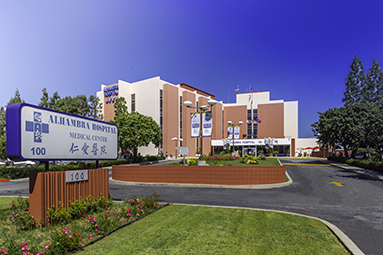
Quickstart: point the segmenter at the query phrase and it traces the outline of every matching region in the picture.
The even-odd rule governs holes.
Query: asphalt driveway
[[[244,207],[277,210],[305,214],[323,219],[335,225],[349,237],[366,254],[383,254],[383,203],[383,181],[358,173],[328,165],[327,161],[315,160],[282,159],[282,163],[286,164],[286,168],[294,183],[286,187],[260,190],[256,189],[195,188],[191,187],[143,186],[122,185],[110,183],[109,191],[117,200],[138,195],[150,195],[156,192],[160,194],[159,202],[211,205]],[[28,195],[29,182],[2,182],[0,186],[0,196],[19,195]]]

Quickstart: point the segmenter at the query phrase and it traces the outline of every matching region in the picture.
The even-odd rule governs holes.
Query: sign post
[[[57,171],[49,172],[49,160],[56,160],[102,160],[115,160],[118,156],[118,127],[113,124],[69,114],[28,104],[10,104],[6,110],[6,119],[7,129],[6,133],[7,143],[7,156],[13,160],[36,160],[45,162],[46,172],[30,173],[29,184],[30,213],[43,224],[47,223],[47,209],[53,206],[58,206],[60,201],[67,208],[73,199],[81,199],[90,195],[97,198],[102,194],[108,200],[108,169],[97,169],[73,171]]]
[[[58,160],[113,160],[118,158],[118,129],[116,125],[52,110],[23,103],[21,104],[9,105],[7,108],[7,142],[7,153],[8,157],[14,160],[37,160],[41,161]]]
[[[189,147],[179,147],[179,153],[182,157],[183,155],[183,164],[185,167],[185,155],[188,155],[189,153]]]

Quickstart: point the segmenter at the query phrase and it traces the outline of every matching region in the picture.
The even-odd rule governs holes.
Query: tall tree
[[[363,97],[362,102],[377,102],[382,105],[383,101],[383,74],[382,69],[377,59],[373,59],[373,62],[366,76],[366,79],[365,86],[362,87],[362,95]]]
[[[151,143],[157,147],[160,145],[162,136],[161,135],[161,128],[151,117],[143,115],[137,112],[128,113],[126,105],[126,100],[122,97],[117,99],[114,105],[115,109],[115,115],[114,119],[110,121],[118,126],[119,130],[119,134],[118,141],[119,146],[123,152],[132,151],[135,156],[137,156],[138,148],[143,146],[147,146]]]
[[[325,112],[319,114],[319,121],[312,124],[312,129],[314,134],[323,145],[330,145],[335,146],[339,145],[343,147],[345,151],[345,155],[348,155],[347,151],[352,150],[352,157],[354,157],[357,151],[357,149],[361,147],[369,149],[370,147],[377,149],[382,147],[383,143],[383,108],[379,105],[375,103],[355,103],[339,108],[330,109]]]
[[[362,89],[365,85],[365,79],[364,68],[362,62],[358,58],[356,54],[351,65],[351,70],[350,70],[348,75],[345,80],[346,80],[346,90],[344,93],[344,98],[341,100],[347,105],[360,102],[361,102],[362,98]]]
[[[50,98],[45,88],[43,90],[43,95],[40,100],[39,106],[51,109],[68,113],[89,118],[101,120],[103,119],[101,112],[102,105],[100,102],[99,98],[92,95],[88,98],[84,95],[78,95],[74,97],[68,96],[61,98],[56,91]]]
[[[0,158],[5,158],[6,156],[6,107],[1,107],[0,110]],[[21,97],[20,93],[18,89],[16,89],[15,94],[15,96],[11,98],[7,104],[7,106],[11,104],[13,104],[24,103],[25,101],[21,99]]]

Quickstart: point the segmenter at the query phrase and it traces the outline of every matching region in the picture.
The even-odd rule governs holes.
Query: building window
[[[183,107],[182,100],[182,96],[180,96],[180,138],[182,138],[182,105]]]
[[[253,129],[253,139],[258,139],[258,125],[252,125],[254,126]]]
[[[247,126],[247,139],[252,139],[252,126],[253,125],[249,124]]]
[[[131,97],[131,112],[135,112],[135,94],[132,94]]]
[[[251,121],[252,119],[251,113],[251,109],[248,109],[247,112],[247,120]]]
[[[258,109],[253,109],[253,120],[257,120],[258,118]]]

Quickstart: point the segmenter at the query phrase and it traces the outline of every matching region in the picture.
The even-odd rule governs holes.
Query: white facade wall
[[[290,102],[284,102],[284,133],[286,138],[298,138],[298,101],[294,101]]]
[[[131,83],[120,80],[118,80],[118,84],[119,94],[118,96],[119,98],[124,97],[126,102],[127,102],[128,112],[132,111],[131,110],[131,99],[130,95],[131,87]]]
[[[96,92],[96,97],[99,98],[100,101],[98,101],[102,103],[100,108],[99,109],[103,114],[104,100],[104,92],[103,94],[104,85],[101,86],[101,91]]]
[[[311,154],[312,150],[310,149],[306,150],[304,149],[309,147],[313,148],[318,146],[318,142],[317,138],[299,138],[297,139],[296,139],[295,143],[296,151],[295,149],[296,156],[302,151],[302,153],[307,152],[307,154]],[[301,148],[302,150],[300,150]]]
[[[160,123],[160,92],[163,88],[163,84],[167,83],[173,85],[171,83],[161,80],[159,76],[153,78],[131,83],[125,81],[119,80],[118,83],[119,93],[118,97],[124,97],[127,103],[128,111],[130,113],[132,109],[131,104],[131,95],[135,93],[135,110],[141,114],[152,117],[159,125]],[[149,155],[157,155],[159,150],[152,143],[147,147],[140,147],[138,151],[142,156]],[[101,85],[101,90],[96,93],[98,98],[103,102],[104,97],[103,92],[105,85]]]
[[[236,94],[236,103],[242,105],[247,105],[247,109],[251,109],[251,100],[253,100],[253,109],[255,109],[257,108],[257,104],[261,103],[265,103],[270,101],[270,93],[269,91],[266,91],[262,92],[258,92],[240,93]],[[249,97],[250,95],[250,99],[249,101]]]

